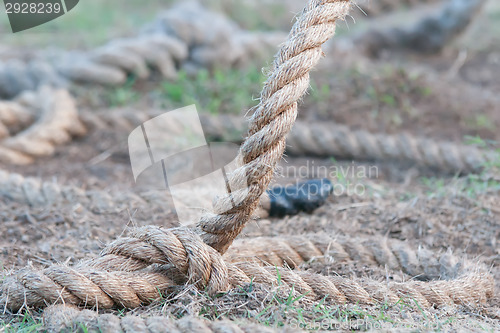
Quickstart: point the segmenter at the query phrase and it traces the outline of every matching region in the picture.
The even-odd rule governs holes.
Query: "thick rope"
[[[419,280],[432,280],[455,277],[468,265],[464,261],[460,261],[448,252],[441,254],[421,248],[415,250],[405,242],[393,239],[378,237],[350,238],[344,237],[334,238],[324,234],[312,234],[314,235],[278,237],[264,237],[237,239],[223,258],[228,262],[251,262],[270,265],[285,266],[296,268],[303,263],[312,261],[325,263],[332,262],[354,262],[365,265],[385,267],[392,271],[401,271]]]
[[[249,134],[239,151],[238,160],[241,166],[230,175],[228,184],[232,191],[228,196],[217,198],[214,205],[215,211],[202,217],[198,223],[197,230],[204,242],[223,254],[251,217],[258,204],[260,197],[268,187],[273,175],[274,169],[281,158],[285,149],[286,135],[290,132],[297,115],[297,103],[309,87],[309,73],[323,55],[321,47],[334,33],[336,20],[345,18],[351,6],[351,1],[328,1],[312,0],[306,7],[292,29],[287,41],[280,48],[262,91],[259,105],[255,109],[249,124]]]
[[[267,285],[281,285],[313,299],[328,299],[334,302],[350,302],[368,304],[387,302],[393,304],[402,298],[416,300],[421,307],[446,306],[454,304],[479,305],[494,296],[494,277],[482,271],[468,272],[454,280],[425,282],[413,281],[399,283],[329,277],[309,272],[296,272],[285,268],[244,263],[226,264],[221,257],[249,219],[261,195],[267,188],[276,164],[283,154],[286,134],[290,131],[297,113],[297,102],[308,87],[309,71],[322,55],[320,47],[334,32],[335,20],[346,16],[351,3],[347,1],[311,0],[292,30],[288,40],[279,52],[261,96],[261,102],[252,117],[249,128],[249,136],[242,146],[239,156],[242,166],[230,178],[229,182],[233,191],[229,197],[219,198],[216,202],[216,211],[202,219],[194,231],[187,229],[164,229],[153,227],[134,229],[129,237],[120,238],[104,249],[100,257],[69,268],[61,265],[55,265],[40,271],[27,269],[6,278],[2,286],[1,301],[8,309],[17,310],[25,306],[39,306],[60,301],[70,304],[102,307],[134,307],[158,297],[158,292],[185,283],[192,283],[212,294],[253,281]]]
[[[242,30],[235,23],[197,3],[181,3],[165,12],[159,14],[158,18],[143,28],[138,36],[116,39],[91,51],[73,51],[69,52],[50,50],[37,52],[36,56],[25,62],[16,59],[0,63],[0,97],[13,98],[23,91],[36,89],[44,84],[63,88],[72,82],[117,86],[125,84],[131,75],[141,81],[158,73],[164,78],[170,80],[176,79],[180,68],[191,74],[203,68],[229,68],[245,66],[253,59],[267,55],[284,38],[284,34],[279,32],[254,33]]]
[[[10,136],[16,133],[20,130],[26,127],[32,123],[34,116],[32,112],[27,108],[23,105],[14,101],[0,101],[0,140]]]
[[[67,305],[55,305],[47,308],[43,314],[44,327],[50,332],[73,331],[77,331],[82,325],[91,332],[112,333],[160,333],[165,332],[188,333],[219,333],[223,332],[244,333],[300,332],[302,330],[285,328],[281,329],[275,329],[245,321],[239,322],[235,322],[227,320],[220,320],[214,321],[204,320],[198,317],[186,316],[179,320],[174,320],[161,316],[155,316],[143,317],[132,315],[128,315],[121,317],[111,314],[98,314],[97,312],[88,310],[81,310],[75,307]]]
[[[160,209],[164,211],[177,209],[174,205],[170,205],[166,198],[167,192],[160,190],[155,190],[142,192],[97,190],[87,190],[77,186],[63,185],[53,181],[43,181],[39,178],[27,177],[0,169],[0,198],[10,202],[14,202],[33,207],[43,208],[52,207],[59,208],[69,205],[73,207],[80,207],[97,214],[109,214],[116,213],[132,208],[140,208],[146,210]],[[211,207],[212,202],[210,198],[198,198],[196,204],[187,203],[192,200],[192,191],[186,192],[184,200],[185,204],[198,210],[200,206]],[[256,215],[262,217],[269,216],[271,204],[268,192],[261,197],[261,201]],[[211,188],[200,189],[208,192]],[[298,208],[297,213],[303,210]],[[311,203],[315,200],[309,200]]]
[[[94,260],[84,261],[73,267],[54,265],[40,271],[27,268],[12,276],[7,277],[2,285],[0,302],[16,312],[25,305],[38,307],[60,301],[71,304],[104,308],[120,307],[133,308],[159,298],[162,290],[188,282],[196,284],[201,288],[207,287],[207,291],[212,294],[228,290],[228,272],[226,266],[217,252],[202,242],[200,238],[189,229],[163,229],[151,226],[132,230],[131,237],[121,238],[113,242],[103,250],[102,256]],[[150,265],[164,265],[156,267]]]
[[[4,115],[6,119],[10,115],[14,116],[7,121],[15,125],[25,124],[32,114],[37,114],[37,120],[27,128],[12,136],[5,137],[0,142],[0,162],[12,164],[28,164],[33,162],[34,158],[44,156],[51,156],[55,151],[55,147],[69,141],[72,136],[80,136],[86,134],[86,129],[80,121],[78,115],[74,101],[66,90],[57,90],[47,87],[42,87],[37,93],[26,93],[22,96],[21,103],[13,104],[13,102],[7,104],[9,109],[5,108],[4,112],[0,112],[0,116]],[[22,103],[29,105],[32,109],[37,110],[32,112],[26,111]],[[13,107],[16,112],[15,116],[9,112]]]
[[[95,213],[114,213],[135,205],[146,207],[150,206],[168,208],[165,205],[165,196],[157,192],[152,192],[136,194],[129,191],[119,191],[111,192],[103,190],[86,190],[76,186],[62,185],[58,183],[50,181],[42,181],[39,179],[31,177],[25,177],[19,174],[8,172],[0,169],[0,198],[10,201],[35,207],[47,207],[51,206],[58,207],[69,204],[73,205],[77,204],[86,209]]]
[[[395,160],[413,162],[421,166],[429,167],[448,172],[479,172],[487,162],[498,160],[498,154],[492,151],[487,151],[471,146],[460,145],[449,142],[443,142],[417,137],[404,133],[396,135],[376,134],[361,130],[352,130],[345,126],[331,126],[331,124],[321,123],[312,124],[312,126],[299,122],[294,129],[296,135],[291,135],[288,140],[289,152],[296,155],[337,156],[346,158],[376,160],[382,161]]]
[[[470,146],[418,137],[405,133],[390,135],[383,133],[372,133],[362,130],[353,130],[349,127],[331,122],[305,122],[298,120],[287,138],[286,152],[293,156],[305,156],[334,157],[338,159],[346,158],[360,160],[370,160],[385,161],[392,160],[417,163],[418,166],[428,167],[451,173],[461,172],[465,173],[478,172],[489,162],[498,160],[498,153]],[[143,112],[120,110],[117,114],[88,112],[84,112],[81,116],[82,121],[90,128],[97,129],[107,129],[111,128],[130,131],[144,122],[161,114],[161,111]],[[230,142],[241,142],[246,125],[237,117],[229,115],[216,116],[201,114],[200,119],[206,136],[210,138]]]
[[[117,240],[108,245],[95,260],[85,261],[72,268],[61,265],[54,265],[41,271],[26,269],[6,278],[2,287],[0,302],[15,312],[25,306],[39,306],[62,302],[66,304],[103,308],[123,307],[133,308],[159,298],[161,293],[173,286],[192,283],[212,294],[253,282],[269,286],[283,285],[287,289],[292,289],[314,300],[326,298],[332,303],[351,303],[370,304],[385,303],[394,304],[402,298],[415,299],[422,307],[445,306],[456,304],[467,304],[473,306],[484,303],[494,295],[494,280],[490,274],[482,270],[467,270],[460,273],[457,279],[425,282],[417,281],[390,283],[367,279],[351,279],[335,276],[326,276],[309,272],[296,271],[274,266],[263,266],[251,262],[225,263],[217,251],[203,243],[197,235],[187,229],[165,229],[149,226],[131,230],[131,235]]]

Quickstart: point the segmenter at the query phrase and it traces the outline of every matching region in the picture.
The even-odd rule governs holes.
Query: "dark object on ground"
[[[288,215],[295,215],[302,211],[304,212],[311,213],[317,208],[323,205],[333,190],[333,186],[329,179],[315,179],[304,182],[297,185],[284,187],[280,186],[273,187],[273,188],[267,191],[270,199],[270,208],[269,215],[272,217],[282,217]]]

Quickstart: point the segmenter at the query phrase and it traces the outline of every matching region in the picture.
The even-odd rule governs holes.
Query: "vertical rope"
[[[297,103],[309,87],[309,73],[324,54],[320,46],[334,35],[337,20],[343,20],[350,10],[351,0],[310,0],[293,27],[286,42],[282,45],[269,72],[267,80],[261,93],[260,102],[255,108],[249,124],[248,136],[240,148],[238,156],[239,167],[229,176],[229,185],[233,192],[215,199],[214,212],[204,215],[197,224],[197,230],[204,242],[223,254],[253,215],[261,196],[267,188],[272,178],[274,169],[284,153],[286,136],[290,131],[297,116]]]

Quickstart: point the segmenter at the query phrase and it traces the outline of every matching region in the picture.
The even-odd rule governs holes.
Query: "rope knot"
[[[118,256],[122,258],[119,263],[115,262],[109,267],[100,267],[108,269],[118,269],[127,271],[145,268],[153,264],[159,265],[159,269],[173,277],[174,281],[191,283],[202,289],[206,289],[209,295],[229,290],[229,282],[228,269],[221,256],[217,251],[205,244],[201,238],[193,230],[186,228],[180,228],[166,229],[155,226],[146,226],[132,229],[129,237],[120,238],[107,246],[100,254],[104,258],[111,256]],[[105,260],[100,260],[101,265]]]

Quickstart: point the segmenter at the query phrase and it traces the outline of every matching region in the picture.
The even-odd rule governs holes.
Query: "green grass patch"
[[[421,182],[427,189],[426,194],[430,197],[444,197],[451,194],[461,194],[473,199],[482,194],[495,193],[500,193],[500,150],[497,143],[493,141],[483,139],[478,136],[465,136],[465,143],[469,145],[473,145],[485,151],[490,151],[491,155],[496,157],[485,163],[482,168],[481,172],[475,174],[473,173],[461,177],[457,176],[450,180],[433,177],[425,177],[421,178]]]
[[[216,70],[212,73],[207,70],[200,70],[194,78],[188,76],[186,72],[181,71],[178,78],[175,82],[169,81],[165,81],[161,84],[159,89],[154,93],[160,100],[162,107],[170,109],[182,107],[193,104],[196,104],[200,111],[215,114],[240,114],[242,110],[247,110],[256,104],[255,100],[258,96],[262,83],[265,79],[261,71],[255,67],[251,67],[244,70]]]
[[[118,36],[135,35],[144,24],[153,20],[159,11],[169,8],[174,0],[148,0],[146,6],[142,0],[129,0],[125,1],[117,0],[84,0],[68,13],[54,20],[34,28],[14,34],[11,31],[7,15],[0,15],[0,34],[2,34],[2,43],[9,45],[37,48],[51,46],[66,48],[84,48],[93,47],[103,44],[109,40]]]
[[[41,319],[35,320],[29,313],[25,313],[21,318],[17,318],[10,321],[11,322],[6,322],[0,319],[0,332],[11,333],[24,333],[39,332],[43,325]]]

